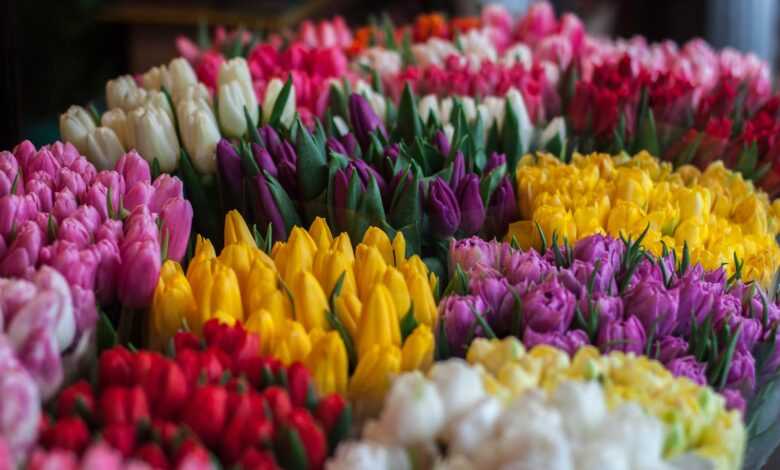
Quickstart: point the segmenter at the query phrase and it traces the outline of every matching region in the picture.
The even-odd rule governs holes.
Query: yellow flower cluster
[[[603,386],[608,405],[614,407],[628,401],[635,402],[666,425],[665,457],[670,458],[683,453],[690,452],[712,461],[719,470],[739,469],[745,449],[746,432],[739,411],[726,411],[724,398],[708,387],[699,386],[687,378],[676,378],[658,362],[643,356],[629,355],[616,351],[604,356],[593,346],[582,347],[571,360],[566,353],[551,346],[539,345],[527,352],[517,338],[509,337],[503,340],[476,339],[466,355],[469,363],[481,365],[485,370],[484,379],[486,388],[489,392],[507,400],[539,387],[549,393],[565,380],[598,380]]]
[[[690,250],[692,263],[700,262],[706,269],[714,269],[726,262],[730,275],[734,269],[734,255],[744,262],[741,278],[769,285],[780,262],[780,251],[775,240],[780,224],[780,203],[770,205],[767,195],[757,190],[739,174],[726,169],[720,161],[713,163],[703,172],[692,166],[684,166],[675,171],[669,163],[660,161],[646,152],[642,152],[633,157],[622,155],[613,157],[606,154],[575,155],[569,165],[548,154],[526,155],[519,163],[516,174],[521,221],[511,224],[507,238],[515,237],[523,248],[540,245],[541,241],[535,223],[539,224],[548,241],[556,231],[560,240],[567,239],[571,242],[596,233],[637,237],[650,225],[644,243],[654,254],[661,254],[664,245],[681,253],[686,242]]]
[[[310,369],[320,392],[348,394],[354,400],[381,401],[393,375],[403,371],[427,368],[433,360],[434,342],[433,328],[437,313],[434,296],[437,280],[418,256],[406,257],[406,242],[400,231],[391,242],[382,230],[371,227],[354,251],[348,235],[343,233],[334,238],[323,218],[316,219],[308,231],[297,226],[293,229],[287,242],[276,242],[269,256],[257,247],[245,222],[238,212],[232,211],[226,217],[224,248],[218,257],[209,241],[198,237],[195,254],[185,274],[178,262],[165,261],[154,296],[149,324],[152,343],[158,348],[184,324],[199,335],[204,323],[213,317],[230,324],[240,320],[248,330],[259,334],[262,353],[278,357],[283,363],[304,362]],[[402,337],[401,322],[415,326],[406,338]],[[341,291],[334,295],[338,283]]]

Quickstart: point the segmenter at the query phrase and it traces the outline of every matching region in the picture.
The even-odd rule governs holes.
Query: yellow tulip
[[[383,277],[382,282],[388,289],[392,297],[396,312],[399,316],[399,322],[409,312],[412,302],[406,281],[400,271],[391,266],[388,266]]]
[[[696,186],[691,188],[683,187],[677,187],[673,192],[673,198],[679,206],[681,219],[684,220],[695,217],[704,217],[710,213],[712,202],[712,194],[708,189],[700,186]]]
[[[620,200],[615,205],[610,213],[607,224],[607,232],[613,237],[619,237],[621,234],[626,237],[629,235],[636,239],[646,227],[648,222],[644,210],[636,204],[630,201]]]
[[[195,251],[193,257],[190,261],[187,272],[187,277],[190,277],[190,272],[199,262],[215,258],[216,254],[212,244],[209,240],[198,235],[196,237],[196,242]]]
[[[251,247],[256,247],[255,241],[245,221],[241,215],[237,210],[230,210],[225,217],[224,240],[225,247],[226,246],[243,243]]]
[[[247,331],[257,334],[260,339],[260,350],[262,355],[269,355],[273,353],[274,349],[277,325],[272,314],[267,309],[260,309],[252,312],[248,317],[244,325]],[[277,326],[281,326],[280,322]]]
[[[329,298],[339,278],[343,273],[344,279],[342,284],[341,293],[357,293],[357,286],[352,263],[341,251],[331,250],[319,250],[315,256],[312,269],[313,273],[320,283],[324,292]]]
[[[274,261],[282,278],[288,285],[292,284],[295,277],[298,272],[311,270],[314,254],[316,253],[317,247],[314,241],[305,229],[296,226],[292,230],[291,234],[286,244],[282,244],[272,253]]]
[[[355,262],[355,256],[351,242],[351,241],[347,232],[341,232],[334,240],[331,246],[333,250],[341,252],[351,264]]]
[[[733,212],[734,221],[742,226],[744,233],[757,235],[767,233],[768,220],[767,211],[764,205],[759,202],[758,198],[749,196],[744,198],[735,205]]]
[[[337,317],[344,326],[351,337],[356,338],[357,336],[358,326],[361,315],[362,308],[362,304],[358,297],[353,293],[343,293],[336,298],[334,302],[335,313]]]
[[[237,321],[237,319],[229,314],[221,310],[216,310],[212,315],[211,319],[216,319],[219,323],[224,324],[231,327],[235,325]]]
[[[437,308],[431,286],[424,276],[412,271],[407,273],[406,281],[413,306],[415,319],[418,323],[426,325],[431,328],[434,326],[437,316]]]
[[[311,351],[311,342],[309,336],[303,326],[299,322],[289,319],[284,321],[275,332],[274,351],[273,355],[281,361],[284,365],[289,365],[295,362],[303,362],[309,355]]]
[[[195,322],[195,313],[197,308],[190,284],[185,276],[180,264],[168,259],[161,267],[160,276],[154,294],[150,311],[150,319],[149,324],[151,341],[154,348],[159,349],[164,345],[165,341],[181,329],[184,322]]]
[[[370,349],[374,345],[401,347],[401,343],[399,322],[391,294],[386,286],[380,283],[376,285],[369,296],[367,301],[363,303],[363,307],[358,325],[358,331],[356,342],[358,357],[362,358]]]
[[[434,350],[435,346],[435,338],[430,328],[426,325],[419,325],[406,340],[402,348],[402,360],[401,371],[421,370],[425,371],[429,368],[433,361]]]
[[[256,258],[252,263],[243,283],[242,298],[245,311],[250,312],[254,311],[265,306],[269,296],[280,290],[279,276],[273,264],[269,265],[260,258]],[[286,309],[289,314],[288,316],[292,315],[291,305]]]
[[[406,257],[406,242],[405,237],[402,231],[397,231],[392,243],[394,256],[394,261],[393,265],[397,267],[401,265],[405,261]]]
[[[334,393],[345,395],[347,391],[349,366],[346,349],[338,333],[331,331],[312,341],[312,349],[305,363],[311,373],[319,394],[324,395]]]
[[[363,244],[359,244],[356,250],[354,266],[359,298],[365,302],[368,296],[372,291],[375,284],[381,280],[384,276],[387,266],[379,250],[375,247]]]
[[[529,220],[522,220],[510,224],[505,239],[506,242],[511,242],[514,240],[520,249],[527,250],[539,246],[539,238],[534,222]]]
[[[687,219],[679,224],[674,233],[675,240],[678,246],[682,246],[686,241],[689,247],[693,247],[704,246],[709,236],[708,224],[705,220],[699,217]]]
[[[560,207],[548,206],[540,206],[534,213],[533,219],[538,223],[544,233],[548,243],[551,243],[553,234],[556,233],[558,239],[562,242],[565,238],[571,242],[576,241],[577,231],[573,216],[571,212]]]
[[[321,217],[316,217],[314,221],[311,225],[308,232],[312,239],[314,240],[315,244],[319,250],[325,250],[329,249],[333,241],[333,237],[329,227],[325,219]]]
[[[312,273],[308,271],[299,271],[296,276],[291,287],[294,300],[295,319],[302,324],[307,332],[314,328],[319,328],[326,330],[330,328],[326,313],[329,307],[327,298],[319,283]]]
[[[401,360],[401,350],[395,346],[382,346],[374,343],[359,360],[355,371],[350,380],[349,387],[349,399],[359,403],[358,410],[365,409],[369,415],[379,407],[381,403],[393,377],[400,372]]]
[[[378,227],[370,226],[365,233],[362,243],[377,248],[382,256],[386,264],[391,266],[394,265],[394,252],[390,241],[386,233]]]
[[[243,320],[243,311],[240,287],[235,272],[217,259],[210,259],[191,265],[188,271],[188,278],[196,301],[198,314],[192,327],[195,332],[200,332],[203,324],[212,317],[214,313],[220,310],[225,314],[239,320]]]
[[[261,256],[255,252],[264,254],[260,250],[245,243],[234,243],[224,247],[218,258],[220,262],[234,271],[239,281],[242,293],[250,289],[247,283],[251,266],[255,258]]]
[[[643,209],[647,206],[649,196],[653,187],[653,183],[648,174],[639,168],[621,168],[618,172],[618,174],[612,196],[613,201],[623,200],[632,202]]]

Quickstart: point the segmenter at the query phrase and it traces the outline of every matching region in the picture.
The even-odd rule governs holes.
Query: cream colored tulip
[[[138,87],[132,76],[128,75],[124,75],[108,81],[106,85],[106,99],[109,110],[117,107],[129,112],[143,105],[147,99],[147,91]]]
[[[120,108],[115,108],[104,113],[101,118],[101,125],[114,131],[114,132],[124,148],[126,149],[135,148],[135,143],[134,132],[129,120],[128,114]]]
[[[89,161],[93,163],[98,170],[110,170],[114,169],[116,162],[125,154],[125,150],[117,136],[111,128],[101,126],[96,128],[87,138],[87,148],[85,153]]]
[[[263,103],[263,119],[265,123],[269,122],[277,100],[284,86],[284,82],[277,78],[273,78],[266,87]],[[294,86],[291,86],[289,94],[285,103],[281,114],[280,121],[284,126],[289,127],[291,126],[295,117],[296,103],[296,98]]]
[[[216,170],[216,147],[221,137],[216,119],[209,104],[202,99],[182,100],[177,104],[177,113],[180,133],[182,144],[189,154],[197,170],[203,174],[213,174]]]
[[[88,111],[82,107],[74,105],[68,108],[66,112],[60,115],[59,126],[61,138],[67,142],[71,143],[78,149],[81,154],[85,154],[87,147],[87,140],[89,136],[94,130],[96,126],[92,117]]]
[[[219,121],[225,134],[231,137],[242,137],[247,130],[244,108],[248,113],[253,125],[258,124],[258,106],[247,64],[243,58],[235,58],[221,65],[218,77],[218,109]]]
[[[172,121],[168,114],[157,106],[147,105],[133,111],[130,116],[136,141],[136,150],[148,161],[158,160],[161,170],[165,172],[171,172],[175,170],[178,162],[180,147]]]

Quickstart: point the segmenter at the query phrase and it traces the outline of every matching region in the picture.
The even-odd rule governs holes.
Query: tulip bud
[[[373,246],[377,248],[382,256],[386,264],[391,266],[395,264],[393,248],[389,239],[385,231],[377,227],[372,226],[368,228],[363,238],[362,243],[366,245]]]
[[[171,118],[166,112],[157,106],[148,105],[139,108],[130,113],[130,119],[135,137],[137,151],[148,161],[158,160],[161,171],[171,173],[176,169],[179,157],[180,147]]]
[[[168,69],[170,83],[164,83],[171,94],[174,103],[178,103],[185,98],[185,94],[193,85],[197,85],[198,81],[195,73],[192,67],[188,61],[181,57],[173,59],[169,64]]]
[[[189,241],[193,215],[193,210],[190,202],[182,198],[171,199],[164,205],[160,214],[161,226],[161,236],[164,244],[167,243],[167,258],[171,259],[175,261],[179,261],[184,257]]]
[[[216,149],[217,164],[220,178],[224,182],[226,187],[234,194],[239,194],[243,176],[243,171],[241,159],[237,152],[228,139],[221,139],[218,143]]]
[[[370,140],[370,133],[377,131],[386,137],[386,132],[382,121],[374,112],[365,98],[358,94],[353,93],[349,98],[349,108],[350,120],[355,133],[355,136],[362,147],[367,150]]]
[[[134,148],[136,145],[134,131],[133,127],[130,125],[129,114],[120,108],[114,108],[104,113],[101,117],[101,126],[112,130],[118,139],[122,147],[127,149]]]
[[[329,227],[325,219],[321,217],[316,217],[308,231],[311,237],[314,241],[319,251],[328,250],[333,241],[333,237]]]
[[[106,84],[106,101],[109,109],[118,108],[122,108],[124,111],[129,112],[143,105],[147,98],[147,92],[137,86],[132,76],[128,75],[124,75],[108,81]]]
[[[37,224],[30,220],[22,225],[12,243],[5,249],[5,255],[0,263],[0,275],[11,277],[27,277],[34,269],[39,258],[39,254],[46,239],[45,234]]]
[[[366,301],[373,290],[374,285],[381,280],[384,276],[387,266],[378,249],[372,246],[361,244],[356,249],[355,274],[359,297],[362,301]]]
[[[116,162],[125,154],[125,149],[117,136],[111,128],[105,127],[98,127],[87,137],[85,155],[87,155],[92,163],[100,170],[106,170],[114,168]]]
[[[287,226],[275,198],[272,193],[267,180],[264,175],[258,174],[255,178],[254,182],[258,195],[255,208],[257,210],[259,226],[266,226],[270,223],[272,227],[273,238],[276,240],[283,240],[287,238]]]
[[[480,192],[480,183],[479,178],[476,174],[470,173],[465,175],[458,190],[458,198],[461,211],[461,220],[459,228],[467,235],[473,234],[480,230],[484,223],[486,215],[485,207]]]
[[[202,325],[218,311],[237,320],[243,320],[243,311],[241,299],[241,293],[238,279],[234,271],[216,259],[200,261],[196,265],[191,264],[188,270],[188,276],[198,307],[198,319],[191,327],[196,332],[200,332]]]
[[[420,324],[406,340],[402,348],[402,352],[401,371],[421,370],[425,371],[429,368],[433,361],[434,350],[435,346],[435,339],[433,334],[428,326]]]
[[[231,137],[242,137],[247,131],[247,125],[244,110],[248,113],[252,124],[257,126],[258,120],[258,103],[255,95],[246,61],[242,58],[236,58],[221,64],[218,79],[218,108],[219,122],[225,134]]]
[[[311,349],[311,342],[307,333],[302,324],[297,321],[286,319],[280,328],[280,335],[276,340],[275,349],[273,355],[278,358],[285,365],[303,361],[309,356]]]
[[[300,271],[310,271],[313,263],[314,254],[316,253],[317,247],[314,241],[306,230],[300,227],[294,227],[290,236],[286,244],[280,244],[278,250],[273,251],[273,258],[280,273],[285,282],[289,285],[293,283],[295,279],[295,275]]]
[[[183,183],[179,178],[166,174],[161,174],[153,183],[154,192],[149,204],[148,210],[153,213],[159,213],[166,202],[170,199],[183,197]]]
[[[343,293],[337,297],[334,302],[335,313],[339,320],[352,338],[357,338],[357,328],[362,310],[362,304],[357,295],[350,293]]]
[[[150,336],[157,349],[161,348],[165,341],[181,329],[184,320],[194,323],[194,316],[197,309],[192,289],[179,264],[168,259],[162,266],[159,280],[155,288],[150,311]]]
[[[357,351],[360,358],[367,354],[372,345],[391,346],[401,347],[401,341],[399,323],[399,317],[396,311],[391,293],[385,285],[377,284],[373,289],[367,300],[363,305],[363,308],[358,326]]]
[[[299,271],[293,280],[291,287],[293,293],[295,313],[295,317],[304,327],[306,331],[310,331],[314,328],[319,328],[324,330],[329,328],[329,323],[326,316],[326,312],[329,308],[327,298],[318,281],[310,271]]]
[[[320,337],[312,346],[312,350],[307,359],[306,365],[312,374],[320,396],[332,393],[346,394],[347,388],[349,367],[346,349],[342,340],[337,332],[331,331]]]
[[[151,185],[150,170],[149,165],[136,151],[130,151],[119,160],[116,166],[116,170],[123,178],[127,188],[130,188],[140,181]]]
[[[432,115],[438,123],[446,124],[449,120],[449,113],[446,113],[445,117],[446,121],[442,121],[442,114],[440,110],[438,99],[435,94],[428,94],[420,99],[418,106],[418,111],[423,123],[427,123]]]
[[[87,138],[91,135],[95,128],[95,123],[93,117],[83,107],[74,105],[68,108],[65,114],[60,115],[59,124],[60,135],[62,139],[73,144],[82,154],[86,154],[87,150]]]
[[[277,100],[285,84],[279,78],[273,78],[268,83],[266,87],[263,102],[263,123],[269,123],[271,116]],[[296,94],[295,87],[291,85],[290,91],[281,113],[280,121],[285,127],[289,128],[292,124],[295,117],[296,105]]]
[[[183,100],[177,104],[177,113],[180,133],[183,145],[188,152],[197,170],[203,174],[213,174],[216,170],[216,147],[221,138],[216,119],[210,106],[205,99]]]
[[[235,210],[231,210],[225,217],[224,241],[225,245],[241,243],[245,244],[251,247],[256,247],[255,241],[245,221],[240,213]]]
[[[385,394],[390,385],[391,378],[400,372],[401,362],[401,352],[397,346],[381,346],[377,344],[373,344],[360,359],[355,371],[350,379],[349,390],[349,398],[370,411],[378,411]]]
[[[427,206],[432,230],[435,236],[439,238],[446,238],[454,234],[461,222],[461,215],[457,200],[453,192],[443,179],[436,177],[430,184],[428,191]]]
[[[156,240],[144,239],[123,244],[121,248],[122,267],[118,273],[117,282],[118,294],[120,302],[129,308],[144,308],[150,305],[160,271],[160,246]]]
[[[636,317],[632,315],[625,320],[617,320],[613,322],[602,324],[599,330],[597,343],[602,351],[606,352],[616,350],[634,353],[640,355],[644,353],[647,338],[645,330],[640,320]]]

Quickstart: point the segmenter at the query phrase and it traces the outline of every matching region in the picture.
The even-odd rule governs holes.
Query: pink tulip
[[[105,170],[98,173],[95,179],[95,181],[103,184],[106,188],[110,188],[112,192],[112,196],[117,200],[121,200],[126,190],[126,184],[123,176],[116,171],[110,170]]]
[[[86,450],[82,460],[82,468],[89,469],[122,470],[123,466],[123,458],[121,453],[105,443],[101,441],[92,445]]]
[[[50,185],[39,179],[30,179],[26,185],[26,191],[29,193],[35,194],[37,197],[39,209],[42,211],[47,212],[51,211],[53,202],[52,190]]]
[[[95,284],[95,280],[98,258],[92,250],[86,249],[81,249],[75,244],[66,240],[57,240],[51,245],[41,249],[41,262],[50,266],[58,270],[67,280],[72,286],[75,285],[88,289],[93,289]]]
[[[149,210],[154,213],[159,213],[165,203],[170,199],[179,197],[183,197],[183,186],[181,180],[167,174],[162,174],[153,182],[154,194],[149,202]]]
[[[7,246],[4,237],[0,235],[0,260],[2,260],[7,250]]]
[[[96,209],[89,205],[80,205],[71,216],[77,219],[92,233],[100,226],[101,222],[100,215]]]
[[[13,230],[18,230],[20,226],[33,217],[37,211],[34,199],[15,195],[9,194],[0,198],[0,235],[7,237],[12,234]]]
[[[125,210],[131,210],[140,205],[147,206],[152,199],[155,191],[153,186],[147,182],[141,181],[139,180],[128,189],[124,196],[123,205]]]
[[[95,296],[100,303],[104,305],[110,304],[114,300],[117,273],[120,266],[120,255],[117,243],[109,239],[104,239],[97,242],[91,248],[98,257],[98,263],[95,278]]]
[[[98,318],[95,294],[92,288],[86,288],[76,285],[71,285],[71,292],[73,301],[76,329],[79,334],[92,330],[94,328]]]
[[[182,198],[170,199],[164,206],[160,215],[162,221],[161,228],[161,243],[164,244],[167,238],[168,246],[167,257],[177,262],[181,260],[185,254],[189,240],[193,215],[193,210],[190,202]]]
[[[60,222],[67,217],[74,213],[78,207],[78,204],[74,195],[70,190],[65,189],[54,194],[52,210],[52,214],[57,221]]]
[[[52,300],[55,296],[51,293],[45,292],[38,294],[35,299],[20,310],[7,330],[7,337],[12,346],[19,361],[32,377],[39,389],[41,396],[44,400],[50,398],[60,386],[64,377],[57,338],[51,334],[50,321],[54,320],[52,312],[53,308],[44,303]],[[75,332],[75,324],[71,315],[70,333],[71,337]]]
[[[16,313],[27,303],[33,299],[38,290],[36,286],[33,282],[21,279],[0,278],[0,312],[3,312],[0,316],[0,331],[4,331],[4,325],[8,325],[13,319]]]
[[[59,191],[66,189],[70,191],[75,197],[81,197],[86,192],[87,184],[81,174],[74,170],[67,168],[62,168],[59,174],[58,183],[55,188]]]
[[[65,143],[58,141],[48,146],[49,149],[56,159],[64,166],[69,166],[76,160],[81,157],[79,152],[74,145],[68,142]]]
[[[31,175],[37,171],[42,171],[50,175],[55,180],[61,165],[48,148],[41,148],[33,157],[29,159],[26,166],[23,166],[23,175]]]
[[[39,448],[31,454],[27,468],[31,470],[80,470],[78,458],[74,452],[60,449],[46,450]]]
[[[95,232],[94,239],[96,244],[97,243],[103,240],[107,240],[118,246],[119,242],[123,235],[123,223],[119,220],[106,220]]]
[[[20,168],[27,168],[29,162],[33,157],[36,153],[35,147],[29,140],[25,140],[19,144],[13,149],[13,153],[18,161]]]
[[[149,165],[137,152],[133,150],[121,157],[116,166],[116,171],[124,178],[125,184],[128,189],[135,185],[139,181],[147,184],[151,184],[150,170]]]
[[[56,319],[51,324],[56,338],[58,342],[60,351],[64,351],[70,347],[74,339],[73,326],[72,328],[74,314],[71,290],[64,276],[54,269],[48,266],[42,266],[35,274],[32,278],[32,280],[38,288],[54,295],[53,304],[57,304],[57,310]]]
[[[13,356],[13,351],[5,339],[0,338],[0,358],[5,358],[0,364],[0,394],[3,398],[0,402],[0,434],[11,453],[13,460],[18,461],[24,456],[26,452],[35,442],[41,414],[40,396],[37,387],[29,374]]]
[[[77,219],[73,217],[68,217],[62,221],[59,225],[57,233],[57,238],[60,240],[72,242],[77,248],[82,249],[88,247],[92,241],[92,235],[82,223]]]
[[[94,166],[85,157],[80,157],[73,162],[68,168],[81,176],[83,180],[87,185],[91,184],[95,177],[96,177],[97,171]]]
[[[158,236],[159,232],[155,217],[151,214],[146,206],[136,206],[125,221],[124,230],[124,238],[120,243],[120,249],[124,250],[123,246],[136,241],[145,240],[151,240],[158,241]]]
[[[12,277],[28,277],[33,271],[38,260],[42,245],[45,239],[45,235],[38,225],[32,221],[27,221],[18,231],[16,237],[6,250],[5,255],[0,263],[0,275]]]
[[[135,309],[144,308],[150,305],[152,296],[158,280],[161,265],[160,256],[160,247],[156,240],[152,239],[132,241],[122,246],[121,255],[123,263],[117,277],[118,292],[119,300],[124,306]]]
[[[0,154],[0,196],[4,196],[10,193],[12,187],[18,173],[18,164],[13,154],[7,151],[2,151]],[[18,181],[15,189],[18,195],[23,188]]]

